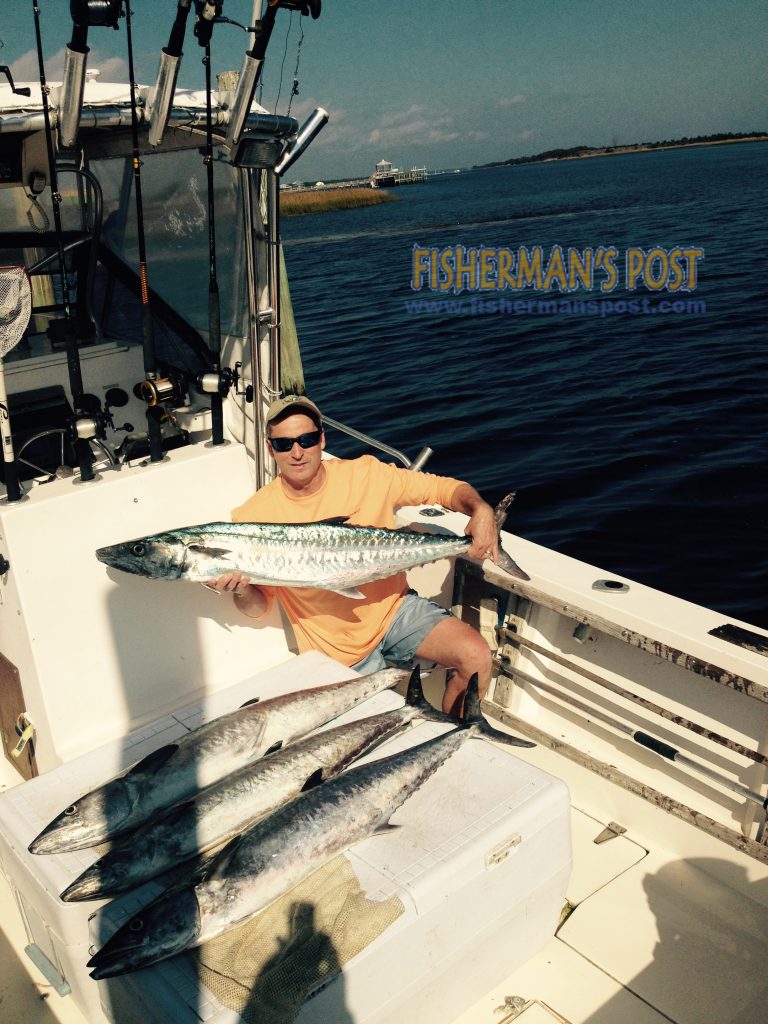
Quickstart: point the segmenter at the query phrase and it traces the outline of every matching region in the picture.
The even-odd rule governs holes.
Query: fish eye
[[[143,919],[139,918],[135,918],[130,921],[129,926],[130,930],[135,932],[139,931],[143,929],[144,925]]]
[[[139,556],[143,556],[145,552],[145,548],[143,544],[139,543],[133,545],[132,551],[134,555]]]
[[[72,815],[76,814],[78,809],[76,804],[73,804],[65,809],[64,812],[65,815]]]

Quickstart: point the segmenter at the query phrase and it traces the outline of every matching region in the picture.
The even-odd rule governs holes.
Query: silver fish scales
[[[405,707],[332,728],[299,741],[235,772],[188,800],[173,807],[159,818],[115,841],[108,852],[82,873],[60,896],[65,901],[105,898],[129,890],[224,842],[298,795],[303,789],[333,776],[375,744],[427,713],[418,707]]]
[[[30,844],[30,851],[37,854],[59,853],[93,846],[137,827],[157,812],[185,799],[266,753],[305,735],[349,710],[364,700],[407,679],[410,672],[397,669],[385,670],[333,684],[290,693],[246,706],[215,719],[151,753],[123,774],[82,796],[61,812]]]
[[[334,520],[304,524],[229,523],[217,522],[176,529],[97,549],[96,557],[109,566],[134,574],[157,579],[180,579],[196,582],[207,582],[237,570],[255,584],[324,589],[358,599],[364,596],[358,589],[362,585],[438,559],[466,553],[472,542],[470,537],[351,525]],[[520,578],[528,578],[505,552],[500,552],[500,567]]]
[[[471,730],[460,729],[370,764],[353,768],[297,798],[247,831],[215,860],[212,875],[197,884],[173,888],[124,924],[89,961],[93,978],[102,979],[132,971],[206,942],[236,925],[245,922],[349,846],[373,834],[387,823],[391,815],[469,737]]]
[[[251,828],[222,851],[200,882],[170,889],[124,924],[89,961],[93,978],[102,979],[135,970],[198,945],[253,917],[343,850],[386,827],[392,814],[473,735],[486,734],[514,746],[535,746],[531,742],[497,732],[481,718],[476,674],[467,689],[465,726],[413,747],[352,769],[299,796]]]

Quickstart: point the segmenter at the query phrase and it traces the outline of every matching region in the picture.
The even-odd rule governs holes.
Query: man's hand
[[[206,585],[210,588],[222,593],[228,592],[241,593],[245,592],[251,585],[248,577],[237,571],[233,571],[208,582]]]
[[[490,505],[483,502],[471,515],[470,519],[465,529],[465,535],[472,537],[472,544],[467,552],[468,557],[482,560],[489,557],[498,565],[498,533],[493,510]]]
[[[267,609],[268,603],[266,596],[261,588],[250,583],[248,577],[238,572],[234,571],[209,582],[206,586],[220,593],[233,593],[235,605],[243,614],[256,618],[261,617]]]
[[[456,511],[462,512],[470,517],[464,533],[471,537],[473,542],[467,552],[468,557],[480,560],[490,558],[498,565],[498,530],[493,509],[470,484],[463,483],[455,490],[453,500]]]

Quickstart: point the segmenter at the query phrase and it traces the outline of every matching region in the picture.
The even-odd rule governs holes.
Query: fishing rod
[[[85,407],[83,385],[76,328],[72,314],[63,239],[61,204],[48,98],[49,88],[46,81],[40,20],[39,0],[32,0],[41,93],[52,205],[64,318],[64,321],[53,321],[48,328],[64,339],[66,353],[68,374],[75,416],[74,431],[74,441],[81,482],[93,480],[92,455],[87,438],[96,432],[96,426],[91,418],[80,419],[83,413],[88,413]]]
[[[214,24],[218,22],[235,24],[221,16],[224,1],[196,0],[197,14],[195,33],[201,46],[205,47],[204,63],[206,75],[206,157],[208,200],[209,249],[209,347],[212,353],[211,372],[200,375],[199,388],[210,395],[212,420],[212,445],[223,444],[223,399],[233,381],[232,373],[223,373],[221,367],[220,301],[216,272],[213,141],[212,132],[210,41]],[[254,28],[255,42],[250,52],[246,54],[244,71],[241,75],[230,121],[228,139],[238,140],[251,105],[278,8],[282,6],[292,10],[299,10],[305,15],[311,12],[316,19],[320,12],[320,0],[313,0],[312,4],[287,0],[270,0],[267,11]],[[268,222],[276,225],[277,212],[274,208]],[[272,308],[277,309],[276,299],[273,294]]]
[[[223,1],[216,3],[206,3],[198,16],[194,31],[199,43],[204,49],[203,63],[205,71],[206,113],[206,145],[204,162],[206,166],[207,182],[207,203],[209,258],[209,279],[208,302],[209,326],[209,347],[211,351],[211,372],[222,382],[210,395],[211,409],[212,445],[224,445],[223,426],[223,398],[227,390],[226,385],[221,375],[221,352],[220,299],[217,278],[216,257],[212,108],[211,61],[210,43],[215,18],[222,13]],[[205,17],[206,12],[210,12],[212,17]]]
[[[141,176],[137,104],[136,96],[137,86],[135,79],[130,0],[126,0],[125,7],[126,30],[129,72],[132,143],[132,160],[137,222],[137,236],[142,314],[142,332],[145,379],[139,387],[141,396],[147,404],[146,410],[151,463],[161,462],[163,458],[161,428],[162,410],[159,403],[165,395],[161,382],[157,378],[157,366],[152,312],[150,307]]]
[[[693,772],[729,790],[744,799],[757,804],[768,814],[768,797],[752,790],[684,754],[678,749],[655,736],[634,728],[567,693],[558,687],[552,686],[517,669],[508,669],[519,679],[578,709],[590,718],[594,718],[629,738],[638,745],[665,759],[686,767]]]
[[[246,52],[243,65],[231,110],[226,143],[231,150],[239,140],[248,114],[250,110],[261,74],[266,51],[274,26],[277,11],[280,7],[292,11],[299,11],[302,16],[311,16],[313,20],[319,18],[321,11],[321,0],[267,0],[267,8],[257,21],[253,29],[254,39],[251,50]]]
[[[214,25],[220,18],[224,0],[195,0],[196,20],[194,33],[204,51],[206,107],[206,143],[204,159],[207,175],[207,211],[209,250],[209,281],[208,302],[210,370],[199,377],[197,386],[210,395],[211,408],[212,445],[224,444],[223,427],[223,399],[228,390],[230,377],[221,374],[220,298],[217,279],[216,262],[212,99],[210,42]],[[151,124],[148,139],[152,146],[160,145],[168,122],[178,76],[187,21],[193,0],[179,0],[167,47],[163,48],[151,102]]]

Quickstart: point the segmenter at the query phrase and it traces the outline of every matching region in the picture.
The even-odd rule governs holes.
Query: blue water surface
[[[427,469],[469,480],[493,503],[510,490],[519,492],[508,526],[516,533],[603,568],[760,625],[768,626],[766,525],[768,498],[768,350],[766,342],[768,235],[768,143],[744,143],[479,170],[432,177],[425,183],[392,190],[399,201],[375,207],[283,219],[282,232],[308,391],[330,415],[414,455],[426,444],[436,451]],[[437,295],[411,289],[413,245],[484,247],[608,247],[675,247],[702,248],[695,292],[625,291],[622,264],[619,288],[606,295],[582,289],[572,294],[511,293],[502,312],[476,300],[499,300],[498,294]],[[569,300],[695,299],[706,304],[706,312],[637,313],[515,312],[510,303],[519,298]],[[357,454],[360,447],[331,431],[329,443],[340,454]]]

